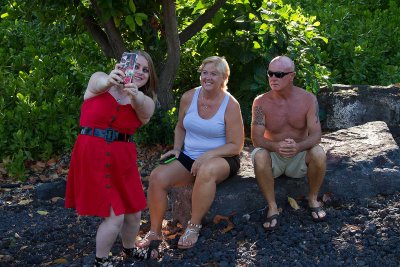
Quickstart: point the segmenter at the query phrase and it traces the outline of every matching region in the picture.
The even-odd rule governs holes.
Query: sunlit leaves
[[[256,49],[260,49],[261,47],[260,43],[256,41],[253,41],[253,48]]]
[[[196,13],[205,9],[205,7],[203,3],[201,2],[203,1],[197,1],[197,3],[194,9],[193,10],[192,14],[196,14]]]

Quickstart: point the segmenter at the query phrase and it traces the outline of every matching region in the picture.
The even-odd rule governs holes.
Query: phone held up
[[[124,70],[125,75],[123,83],[126,84],[131,83],[134,75],[135,67],[137,58],[137,54],[136,53],[124,52],[121,58],[120,63],[120,67],[123,72]]]

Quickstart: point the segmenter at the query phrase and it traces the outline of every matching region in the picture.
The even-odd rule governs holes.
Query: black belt
[[[117,131],[112,128],[103,129],[88,127],[81,127],[80,130],[80,134],[89,135],[102,138],[106,141],[109,142],[117,141],[132,142],[134,141],[133,134],[128,134],[122,133]]]

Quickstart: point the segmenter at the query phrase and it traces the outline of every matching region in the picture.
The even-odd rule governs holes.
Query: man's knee
[[[309,163],[313,162],[312,163],[323,166],[326,164],[326,154],[323,148],[319,145],[317,145],[310,149],[307,154],[307,158],[308,158],[307,162]]]
[[[252,156],[254,168],[262,168],[260,167],[271,165],[271,156],[269,152],[265,149],[257,149]]]

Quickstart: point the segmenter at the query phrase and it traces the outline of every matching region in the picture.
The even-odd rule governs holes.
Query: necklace
[[[203,101],[202,107],[203,111],[207,111],[209,106],[207,105],[205,99],[204,100],[204,95],[202,95],[202,103]]]
[[[208,109],[209,107],[210,106],[206,104],[206,101],[204,97],[204,91],[202,90],[204,90],[202,87],[201,94],[202,92],[201,97],[203,103],[202,104],[202,108],[205,113]]]
[[[203,111],[206,112],[207,112],[210,107],[211,109],[211,105],[207,104],[206,101],[205,97],[204,96],[204,91],[202,90],[204,90],[202,87],[200,94],[201,94],[201,98],[202,102],[203,102],[201,106]],[[221,93],[222,92],[218,92],[218,93],[214,99],[213,101],[212,99],[213,102],[218,101],[219,97]]]
[[[119,105],[124,98],[125,98],[126,94],[119,94],[121,93],[117,90],[116,89],[117,94],[118,94],[116,98],[117,103],[119,103]]]

